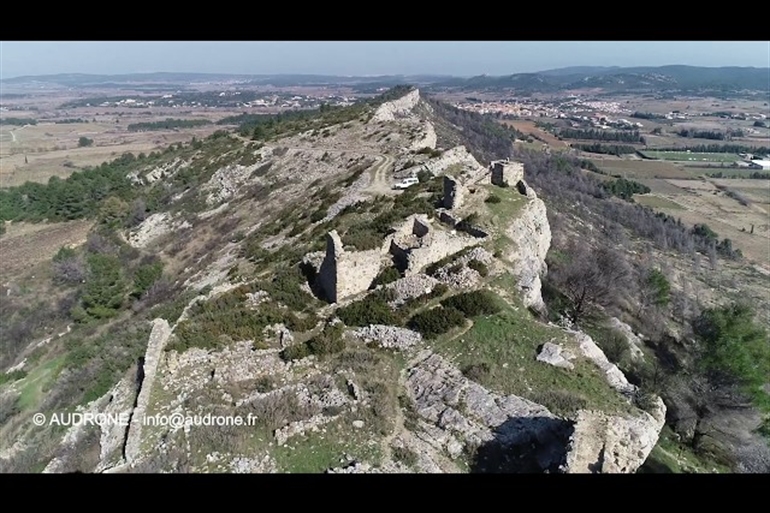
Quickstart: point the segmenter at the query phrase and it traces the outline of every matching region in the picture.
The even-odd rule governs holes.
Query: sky
[[[503,75],[573,66],[655,66],[673,64],[701,66],[739,66],[770,67],[770,41],[764,41],[675,41],[614,42],[610,41],[515,41],[410,42],[406,41],[322,42],[229,42],[225,41],[163,42],[106,42],[0,41],[0,78],[12,78],[17,76],[68,73],[114,74],[156,72],[186,72],[252,74],[319,74],[342,75],[433,74],[463,76],[488,75]]]

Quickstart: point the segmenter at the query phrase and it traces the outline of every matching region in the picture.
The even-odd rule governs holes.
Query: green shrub
[[[502,201],[500,197],[496,195],[492,194],[490,194],[485,200],[486,203],[495,204],[499,203]]]
[[[8,373],[0,373],[0,385],[9,382],[13,382],[17,381],[26,377],[27,373],[22,370],[15,370]]]
[[[411,450],[405,447],[397,446],[399,447],[393,447],[392,453],[394,460],[398,461],[409,467],[412,467],[418,463],[418,455]]]
[[[341,239],[344,245],[348,246],[352,246],[361,251],[379,248],[383,242],[383,234],[374,229],[369,223],[359,223],[350,227]]]
[[[488,276],[489,272],[488,267],[482,262],[476,259],[473,259],[468,263],[468,267],[475,270],[483,277]]]
[[[311,214],[310,219],[311,222],[314,223],[321,221],[326,215],[328,210],[324,209],[318,209]]]
[[[401,278],[401,273],[394,267],[387,267],[381,271],[373,281],[370,288],[373,289],[380,285],[384,285],[396,281]]]
[[[342,352],[345,347],[345,340],[343,336],[344,328],[343,323],[338,323],[333,325],[327,325],[321,333],[307,341],[307,346],[311,353],[320,356]]]
[[[465,322],[465,318],[459,310],[452,308],[437,307],[414,315],[409,321],[408,326],[412,329],[420,333],[424,337],[429,339],[446,332],[455,327],[462,326]]]
[[[366,326],[370,324],[377,324],[396,325],[400,324],[400,320],[387,303],[388,301],[392,300],[392,291],[382,289],[371,294],[362,300],[350,304],[337,310],[337,316],[348,326]]]
[[[535,402],[543,405],[553,412],[560,415],[573,415],[579,410],[586,408],[587,402],[585,398],[572,391],[556,389],[548,389],[533,392],[529,399]]]
[[[489,376],[491,370],[489,364],[485,362],[480,363],[468,365],[462,369],[463,375],[467,378],[478,383],[483,383],[485,379]]]
[[[284,361],[289,361],[298,360],[310,356],[311,352],[307,344],[305,343],[298,343],[290,346],[281,351],[280,356]]]
[[[455,309],[461,312],[468,317],[473,317],[479,315],[490,315],[499,312],[501,308],[494,294],[485,290],[478,290],[459,294],[446,299],[441,304],[448,309]]]
[[[144,264],[137,268],[134,274],[134,289],[132,293],[133,297],[140,297],[162,276],[163,263],[159,259],[152,263]]]

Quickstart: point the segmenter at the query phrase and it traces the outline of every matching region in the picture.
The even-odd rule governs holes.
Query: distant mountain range
[[[262,75],[166,72],[116,75],[69,74],[18,77],[1,80],[5,85],[42,85],[65,87],[95,88],[137,86],[146,87],[152,86],[167,87],[172,84],[181,88],[212,82],[238,82],[254,85],[272,85],[278,87],[305,85],[350,85],[363,92],[371,92],[377,89],[400,84],[412,84],[437,89],[469,90],[512,90],[520,93],[553,92],[589,88],[599,88],[609,92],[636,91],[738,92],[748,90],[770,92],[770,68],[736,67],[702,67],[679,65],[656,67],[604,67],[582,66],[562,68],[532,73],[520,73],[502,76],[483,75],[467,78],[436,75],[341,76],[337,75],[284,74]]]
[[[734,92],[746,90],[770,92],[770,68],[736,67],[723,67],[713,68],[678,65],[656,67],[574,67],[551,70],[534,73],[522,73],[505,76],[478,76],[467,79],[451,79],[435,85],[466,90],[482,90],[509,89],[521,92],[550,92],[588,88],[599,88],[610,91],[708,91]]]
[[[90,74],[60,74],[33,76],[22,76],[0,80],[6,85],[43,85],[73,87],[106,87],[155,84],[160,85],[172,84],[182,86],[218,82],[240,82],[256,85],[290,86],[303,85],[341,85],[382,84],[386,86],[407,83],[418,84],[435,83],[448,80],[451,76],[429,75],[338,76],[333,75],[291,74],[250,75],[242,74],[197,73],[155,72],[157,73],[143,73],[112,75]]]

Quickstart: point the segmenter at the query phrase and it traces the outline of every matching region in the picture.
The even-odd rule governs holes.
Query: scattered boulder
[[[541,352],[536,356],[537,361],[543,362],[560,368],[573,369],[574,367],[570,360],[576,358],[570,352],[566,351],[559,345],[547,341],[542,347]]]

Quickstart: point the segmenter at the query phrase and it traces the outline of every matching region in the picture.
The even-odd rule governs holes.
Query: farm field
[[[741,160],[737,154],[723,153],[691,152],[683,151],[668,151],[646,150],[641,150],[638,152],[650,159],[656,159],[669,161],[686,162],[735,162]]]
[[[713,166],[711,167],[688,167],[685,169],[700,176],[700,175],[709,176],[714,174],[721,173],[723,178],[741,178],[750,179],[751,176],[756,173],[761,173],[770,174],[770,171],[766,170],[762,170],[742,168],[722,167]]]
[[[664,161],[652,161],[637,159],[632,160],[628,159],[591,159],[601,170],[611,175],[619,175],[627,179],[662,178],[677,178],[681,179],[696,178],[702,173],[695,170]]]
[[[213,125],[177,131],[172,130],[141,132],[130,132],[113,121],[96,121],[98,122],[65,124],[43,123],[21,127],[7,126],[0,127],[0,188],[20,185],[27,181],[46,183],[51,176],[65,178],[78,169],[87,166],[94,166],[115,158],[126,152],[139,153],[160,150],[173,143],[189,141],[193,135],[202,139],[220,127]],[[91,146],[79,147],[78,143],[80,136],[94,140]]]
[[[642,179],[638,181],[651,188],[650,194],[633,196],[636,202],[679,219],[688,225],[704,223],[717,233],[720,239],[728,238],[732,240],[733,246],[741,250],[748,259],[770,271],[770,180],[716,179],[705,180],[665,179]],[[718,188],[717,184],[737,193],[750,201],[747,206]],[[751,233],[753,225],[755,233]]]
[[[512,127],[525,134],[533,134],[533,136],[537,136],[554,149],[565,149],[569,148],[568,143],[560,140],[552,134],[549,133],[536,126],[533,121],[523,120],[502,120],[501,123]]]

